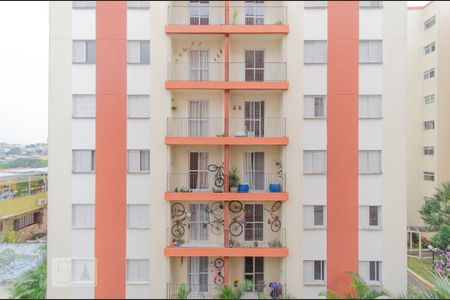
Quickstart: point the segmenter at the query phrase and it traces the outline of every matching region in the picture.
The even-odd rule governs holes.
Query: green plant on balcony
[[[185,193],[189,193],[190,191],[190,189],[189,188],[185,186],[181,186],[180,188],[176,187],[174,191],[177,192]]]
[[[282,248],[282,244],[280,240],[276,239],[275,239],[271,242],[269,242],[269,247],[272,248]]]
[[[188,286],[184,283],[182,284],[180,284],[177,288],[176,299],[188,299],[189,294],[190,292]]]
[[[217,292],[218,290],[217,298],[220,299],[242,299],[242,298],[247,290],[252,289],[253,285],[252,281],[247,280],[240,284],[238,279],[234,279],[234,284],[230,286],[226,285],[220,285],[216,286]]]
[[[213,187],[212,190],[214,193],[223,193],[224,192],[223,188],[219,188]]]
[[[238,10],[236,7],[233,11],[233,17],[232,24],[235,25],[237,20],[238,14]]]
[[[241,179],[239,175],[239,169],[235,167],[234,167],[230,170],[229,175],[229,179],[230,191],[233,192],[237,192],[240,182]]]

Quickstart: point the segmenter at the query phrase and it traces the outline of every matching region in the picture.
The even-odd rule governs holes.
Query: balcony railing
[[[286,247],[285,240],[285,229],[280,227],[282,222],[272,220],[271,224],[257,223],[246,224],[237,222],[231,223],[230,228],[223,228],[223,219],[212,217],[209,222],[199,223],[189,223],[189,218],[183,221],[184,216],[179,218],[175,218],[170,229],[168,229],[168,246],[180,248],[273,248],[282,248]],[[224,245],[224,232],[228,233],[228,244]],[[182,220],[183,224],[176,220]],[[261,228],[253,228],[259,226]]]
[[[201,136],[206,137],[224,136],[224,118],[186,118],[182,117],[180,118],[176,117],[174,118],[168,118],[167,131],[167,136],[186,137],[197,137]]]
[[[229,118],[229,126],[230,130],[229,135],[236,137],[286,137],[286,132],[285,130],[286,126],[286,122],[285,118]]]
[[[242,297],[242,299],[277,299],[283,297],[286,293],[286,284],[277,284],[277,288],[271,288],[269,283],[257,283],[251,285]],[[219,290],[222,285],[217,285],[211,284],[204,282],[206,283],[202,284],[186,284],[189,292],[188,299],[218,299]],[[167,286],[167,295],[168,299],[177,299],[177,293],[178,287],[182,284],[175,284],[169,283]],[[208,275],[205,275],[204,281],[208,280],[208,282],[213,282],[218,275],[213,275],[210,279]],[[235,286],[230,285],[231,289]],[[221,278],[217,281],[220,282]],[[223,274],[219,275],[223,277]]]
[[[177,5],[169,6],[168,13],[168,24],[173,25],[221,25],[225,24],[225,6],[218,6],[211,3],[211,5]],[[286,24],[287,19],[286,6],[253,5],[247,6],[230,6],[230,16],[229,25],[277,25]]]
[[[244,62],[229,62],[230,74],[230,81],[257,82],[273,82],[286,81],[287,75],[286,63],[282,62],[267,62],[263,63],[259,66]],[[224,72],[225,62],[210,62],[200,63],[201,67],[195,66],[188,62],[168,62],[168,79],[174,81],[224,81]]]
[[[167,136],[184,137],[216,137],[224,135],[224,118],[197,118],[175,117],[167,120]],[[236,137],[285,137],[286,135],[285,129],[286,125],[285,118],[229,118],[229,136]]]
[[[207,170],[202,170],[198,171],[192,171],[188,173],[169,173],[167,180],[167,192],[174,192],[189,193],[192,192],[223,192],[223,178],[219,179],[215,178],[215,173],[210,172]],[[242,178],[238,192],[285,192],[285,175],[276,173],[266,173],[263,171],[253,170],[244,172],[239,176]],[[226,173],[224,176],[228,176]]]

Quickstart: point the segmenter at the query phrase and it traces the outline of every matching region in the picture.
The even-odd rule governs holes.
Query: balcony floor
[[[190,90],[190,89],[213,90],[289,90],[289,81],[198,81],[180,80],[178,81],[170,80],[165,82],[166,89],[185,89]]]
[[[267,192],[260,192],[238,193],[225,193],[203,192],[191,193],[185,192],[165,192],[165,200],[170,201],[201,201],[205,202],[216,201],[258,201],[262,202],[267,201],[287,201],[290,195],[286,192],[273,193]]]
[[[164,142],[168,145],[267,145],[284,146],[288,145],[289,141],[289,137],[166,137]]]
[[[280,25],[275,25],[166,25],[165,30],[167,34],[289,34],[289,25]]]
[[[166,247],[164,250],[164,255],[168,257],[195,257],[199,256],[220,257],[246,257],[250,256],[257,257],[287,257],[289,253],[288,248],[198,248],[176,247]]]

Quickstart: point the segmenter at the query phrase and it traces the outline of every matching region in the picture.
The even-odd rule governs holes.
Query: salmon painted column
[[[340,294],[351,292],[351,278],[345,273],[349,271],[358,272],[358,115],[359,27],[359,1],[328,1],[328,60],[327,83],[327,179],[327,280],[328,288]]]
[[[96,207],[95,242],[95,254],[97,261],[97,284],[95,288],[95,298],[125,298],[126,270],[126,178],[127,174],[126,163],[127,140],[126,136],[127,118],[126,114],[127,106],[127,8],[126,1],[97,1],[96,10]]]

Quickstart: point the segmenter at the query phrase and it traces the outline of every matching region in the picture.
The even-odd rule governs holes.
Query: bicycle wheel
[[[215,186],[219,188],[224,186],[224,179],[221,177],[217,178],[215,180]]]
[[[212,221],[208,224],[211,226],[211,232],[216,235],[219,235],[223,233],[223,220],[217,219],[216,219]]]
[[[217,269],[221,269],[224,265],[224,259],[222,258],[218,258],[214,261],[214,265]]]
[[[214,283],[217,285],[222,285],[224,282],[224,278],[221,274],[217,274],[217,275],[214,279]]]
[[[222,202],[220,201],[216,201],[211,204],[209,209],[212,214],[216,216],[219,216],[223,215],[223,210],[224,206]]]
[[[185,212],[185,208],[183,204],[181,203],[174,203],[171,208],[172,218],[177,217],[178,217],[182,216]]]
[[[184,226],[183,226],[179,224],[174,224],[171,229],[172,236],[176,238],[182,238],[180,237],[184,236],[185,230]]]
[[[210,166],[209,164],[207,168],[209,172],[216,172],[219,167],[217,165],[211,164]]]
[[[229,210],[234,213],[238,213],[242,211],[243,209],[243,204],[239,201],[231,201],[229,204]]]
[[[234,221],[230,224],[229,229],[229,231],[231,235],[235,237],[240,236],[243,232],[243,228],[242,224],[236,221]]]
[[[273,232],[277,232],[279,231],[281,227],[281,223],[280,220],[277,219],[271,222],[271,229]]]
[[[279,210],[281,206],[281,201],[276,201],[272,206],[271,210],[274,212]]]

